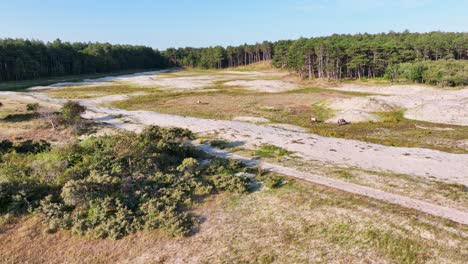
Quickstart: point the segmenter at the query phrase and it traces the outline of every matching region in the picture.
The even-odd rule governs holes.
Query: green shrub
[[[39,108],[39,104],[37,103],[28,103],[26,106],[27,111],[37,112]]]
[[[256,179],[261,182],[268,188],[273,189],[278,188],[282,186],[284,181],[283,177],[268,173],[260,172],[256,174]]]
[[[68,101],[63,106],[61,110],[62,115],[65,121],[71,123],[79,121],[80,119],[81,114],[85,112],[86,111],[86,107],[79,104],[78,102]]]
[[[228,174],[218,174],[220,175],[215,175],[211,177],[211,180],[215,188],[220,191],[226,191],[234,193],[246,193],[249,191],[251,183],[249,178],[245,176],[239,176]]]
[[[0,214],[7,213],[19,214],[27,212],[27,211],[36,207],[41,199],[54,190],[49,186],[32,182],[0,182]]]

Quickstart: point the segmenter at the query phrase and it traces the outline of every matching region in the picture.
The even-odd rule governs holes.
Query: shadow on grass
[[[20,122],[29,121],[37,118],[39,114],[35,113],[21,113],[19,114],[10,114],[3,118],[2,120],[6,122]]]

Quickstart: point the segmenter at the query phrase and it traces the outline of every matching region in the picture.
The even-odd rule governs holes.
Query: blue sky
[[[447,31],[468,32],[468,0],[304,0],[238,0],[234,1],[208,0],[174,0],[168,1],[152,0],[135,0],[131,1],[115,0],[0,0],[0,38],[12,37],[41,39],[47,41],[59,38],[65,41],[94,41],[127,44],[141,44],[160,49],[189,46],[195,47],[215,45],[235,45],[266,40],[273,40],[329,35],[335,33],[345,33],[402,31],[408,29],[412,32],[424,32],[436,30]]]

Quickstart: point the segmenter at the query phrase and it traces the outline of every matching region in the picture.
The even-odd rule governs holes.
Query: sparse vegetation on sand
[[[320,122],[326,120],[334,115],[334,111],[324,103],[328,100],[334,100],[366,95],[361,93],[349,93],[320,88],[308,88],[299,90],[276,94],[262,93],[248,93],[237,89],[203,93],[197,92],[174,92],[133,97],[127,100],[111,103],[110,106],[131,110],[150,110],[163,113],[206,118],[230,120],[238,116],[256,116],[263,117],[275,123],[289,124],[305,128],[312,133],[330,137],[353,139],[390,146],[405,147],[422,147],[456,153],[468,153],[468,145],[463,143],[468,133],[468,127],[463,126],[440,124],[407,119],[403,117],[403,112],[398,109],[394,111],[374,113],[381,118],[382,122],[375,122],[371,121],[354,123],[344,126],[338,126],[334,123]],[[312,122],[310,118],[315,118],[318,122]],[[203,102],[203,104],[197,104],[197,100]]]

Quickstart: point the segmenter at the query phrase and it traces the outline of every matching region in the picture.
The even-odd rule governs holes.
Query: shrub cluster
[[[439,60],[437,61],[423,61],[391,65],[387,67],[385,77],[392,81],[407,80],[419,83],[442,86],[461,86],[468,85],[468,62],[464,60],[457,61],[455,60]]]
[[[201,165],[199,160],[206,157],[199,151],[187,144],[187,140],[194,138],[189,130],[151,126],[140,133],[126,132],[88,139],[80,143],[34,152],[21,153],[11,152],[4,154],[0,163],[0,212],[17,214],[33,211],[41,217],[50,232],[62,229],[70,230],[74,233],[94,238],[112,238],[116,239],[138,230],[151,229],[160,229],[176,236],[188,235],[197,223],[197,218],[188,213],[193,203],[195,197],[223,191],[238,193],[246,193],[250,187],[250,179],[238,175],[247,169],[240,163],[217,158]]]

